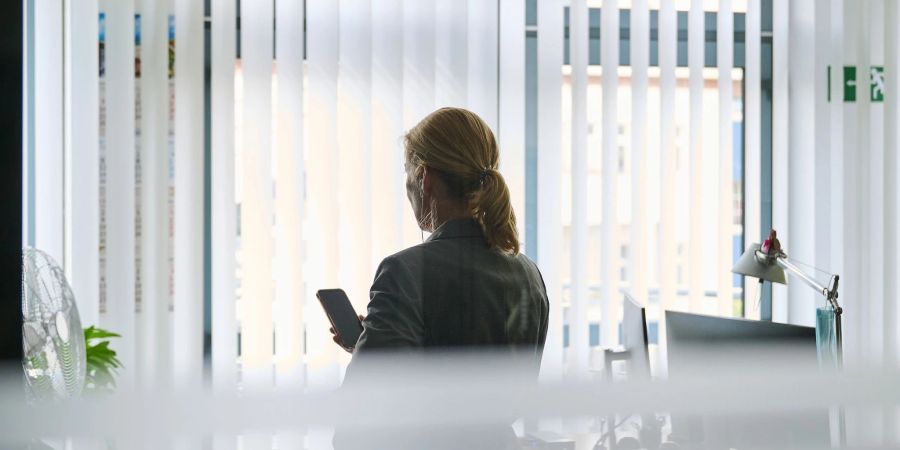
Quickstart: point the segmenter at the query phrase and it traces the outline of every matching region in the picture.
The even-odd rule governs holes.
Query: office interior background
[[[900,7],[894,0],[463,0],[205,0],[25,0],[24,49],[23,243],[45,251],[64,267],[85,326],[95,324],[120,333],[121,385],[134,386],[162,383],[263,391],[337,387],[350,356],[331,342],[328,323],[313,294],[320,288],[344,287],[358,312],[364,311],[374,270],[383,257],[422,241],[404,191],[402,133],[440,106],[462,106],[484,117],[499,139],[502,172],[510,186],[524,251],[541,268],[550,298],[550,326],[541,375],[549,379],[577,379],[598,363],[601,350],[619,344],[622,296],[626,291],[647,307],[653,374],[666,375],[664,309],[813,325],[819,297],[799,283],[773,287],[730,273],[742,251],[774,228],[792,258],[841,276],[846,364],[895,363],[898,357],[897,308],[900,119],[897,103]]]

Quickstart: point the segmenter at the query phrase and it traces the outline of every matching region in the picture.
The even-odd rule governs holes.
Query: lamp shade
[[[760,248],[760,244],[754,243],[749,246],[736,263],[732,269],[732,272],[737,274],[751,277],[775,283],[787,284],[784,269],[776,263],[767,261],[766,258],[757,258],[757,252]]]

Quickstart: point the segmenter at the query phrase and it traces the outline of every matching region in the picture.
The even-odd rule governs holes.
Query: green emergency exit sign
[[[869,71],[869,101],[875,103],[880,103],[884,102],[885,90],[885,75],[883,66],[870,66]],[[859,85],[856,66],[842,66],[842,97],[844,102],[857,102],[857,92]],[[832,73],[831,66],[827,66],[827,98],[830,103],[831,100],[831,81]]]

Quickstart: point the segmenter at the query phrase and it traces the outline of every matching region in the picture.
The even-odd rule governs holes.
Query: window
[[[587,116],[602,118],[588,126],[587,155],[602,155],[606,150],[602,137],[605,121],[614,120],[617,181],[614,185],[617,204],[611,210],[604,207],[602,192],[609,185],[604,183],[602,167],[591,166],[588,175],[587,203],[596,214],[588,213],[586,217],[590,228],[598,227],[600,242],[566,243],[565,247],[586,246],[590,263],[603,260],[604,249],[602,219],[612,212],[617,220],[614,239],[620,249],[612,263],[618,272],[618,284],[633,290],[637,272],[641,271],[654,343],[658,341],[658,322],[665,307],[687,308],[689,292],[697,286],[689,286],[688,269],[701,271],[709,309],[696,312],[719,313],[727,305],[730,314],[743,315],[742,277],[735,277],[727,292],[716,285],[721,269],[712,267],[709,255],[722,255],[719,249],[725,246],[733,259],[739,257],[744,245],[744,132],[742,111],[744,103],[744,17],[746,5],[735,3],[732,34],[732,70],[720,78],[717,66],[718,11],[706,11],[701,24],[703,40],[699,48],[686,41],[690,24],[687,11],[678,11],[676,19],[675,86],[672,96],[675,107],[672,117],[663,117],[660,100],[663,95],[661,84],[660,53],[667,50],[658,42],[664,21],[657,10],[650,11],[648,83],[643,97],[637,97],[633,76],[637,66],[629,51],[637,44],[633,10],[622,15],[619,24],[621,32],[613,34],[621,41],[617,82],[617,118],[602,117],[604,90],[601,61],[603,31],[600,25],[601,9],[592,7],[589,12],[587,102]],[[688,68],[690,52],[697,48],[703,53],[700,89],[703,100],[699,125],[691,123],[691,72]],[[575,95],[571,83],[570,12],[564,16],[566,24],[563,81],[565,95]],[[644,235],[644,267],[633,268],[633,227],[657,231]],[[603,304],[607,301],[603,284],[604,274],[591,270],[589,284],[599,286],[600,300],[590,303],[591,317],[602,317]],[[702,260],[693,261],[687,245],[698,245],[691,241],[692,213],[701,225]],[[640,168],[632,167],[633,143],[632,126],[641,126],[644,149]],[[571,176],[577,168],[563,166],[563,205],[572,202]],[[730,162],[727,174],[731,179],[726,203],[719,182],[721,167],[720,156]],[[645,98],[646,120],[640,124],[632,123],[633,100]],[[568,102],[562,109],[564,135],[572,132],[572,108]],[[700,178],[699,206],[692,206],[690,176]],[[731,106],[719,105],[720,95],[719,82],[730,86]],[[670,157],[676,172],[666,182],[663,165],[663,157]],[[671,147],[664,149],[662,131],[667,125],[671,131]],[[661,218],[662,207],[667,201],[673,206],[673,218]],[[566,262],[562,279],[569,279],[571,269]],[[722,230],[720,218],[726,218],[732,227]],[[728,143],[729,154],[721,154],[722,143]],[[632,179],[636,173],[646,178],[635,184]],[[643,190],[643,204],[639,203],[637,187]],[[662,240],[672,239],[671,247],[663,247]],[[662,286],[664,279],[671,279],[672,287]],[[621,320],[621,312],[616,308],[615,322]],[[700,130],[701,136],[691,136],[691,130]],[[563,152],[573,152],[571,146],[564,145]],[[697,154],[702,162],[692,166]],[[564,239],[572,239],[572,233],[566,233]],[[694,142],[702,146],[692,150]],[[564,163],[573,159],[564,156]]]

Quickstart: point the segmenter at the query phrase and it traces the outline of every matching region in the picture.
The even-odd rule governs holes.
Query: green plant
[[[111,392],[116,386],[115,377],[117,370],[123,366],[116,356],[116,351],[109,347],[110,341],[107,339],[120,337],[120,335],[97,327],[93,326],[84,329],[84,334],[86,353],[86,369],[85,392]]]

